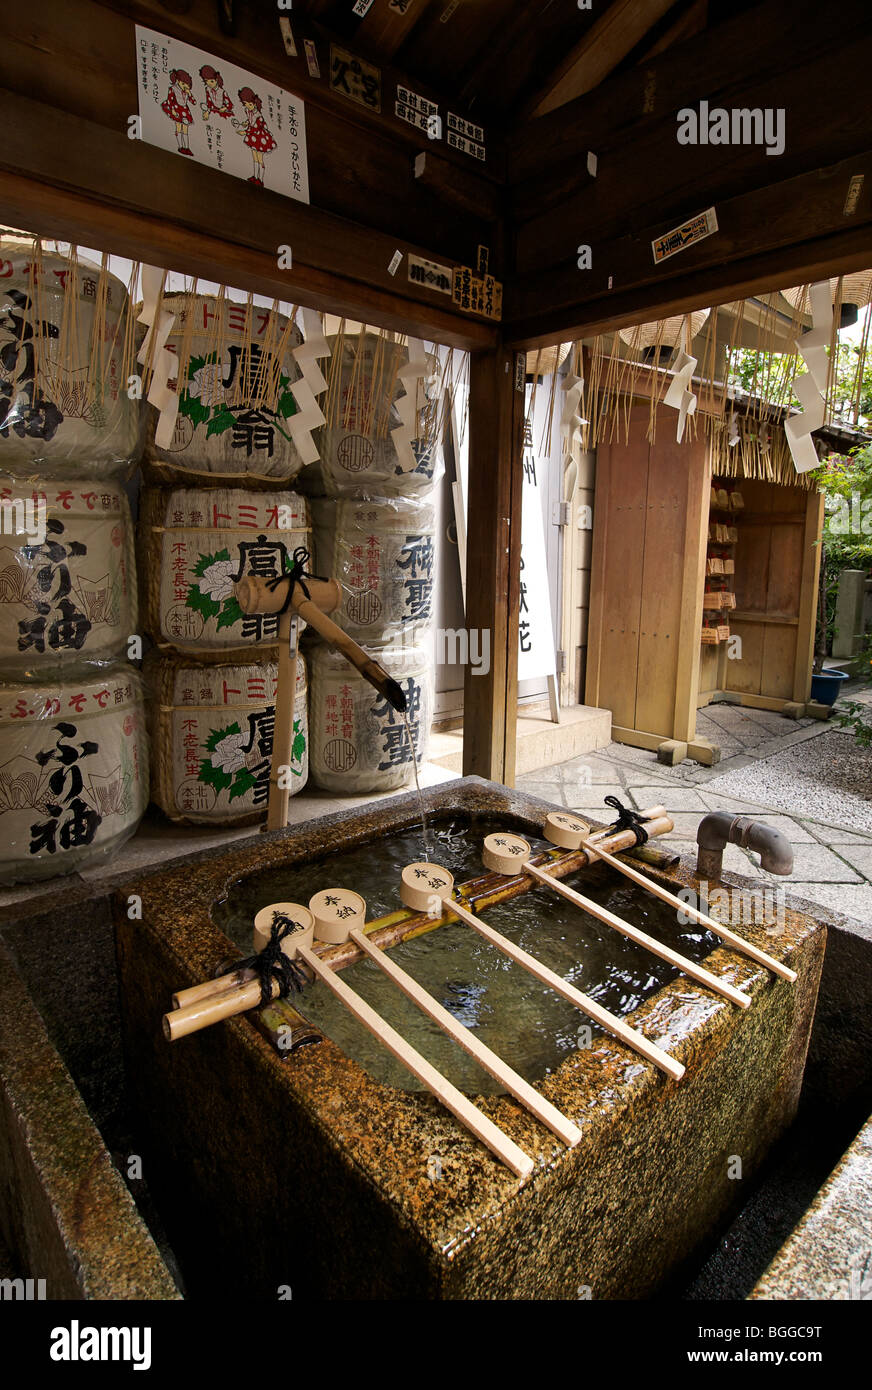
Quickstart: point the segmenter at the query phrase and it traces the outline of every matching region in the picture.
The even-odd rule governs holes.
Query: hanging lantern
[[[705,309],[686,315],[677,315],[664,319],[626,327],[618,330],[618,336],[646,361],[653,364],[666,365],[683,344],[685,323],[689,323],[689,335],[690,341],[700,332],[711,310]]]
[[[859,310],[869,304],[872,299],[872,270],[839,277],[834,277],[829,280],[831,302],[835,305],[841,284],[839,329],[847,328],[857,322]],[[810,314],[810,304],[808,293],[810,287],[806,285],[784,289],[781,292],[791,305],[802,314]]]

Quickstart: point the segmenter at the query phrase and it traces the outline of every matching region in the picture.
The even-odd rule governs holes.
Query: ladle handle
[[[798,978],[796,972],[739,936],[714,919],[701,912],[632,868],[608,852],[590,845],[590,852],[663,901],[668,903],[698,923],[721,937],[725,942],[782,978],[792,983]],[[588,841],[584,841],[581,848],[588,848]]]
[[[653,1063],[674,1079],[679,1079],[685,1073],[685,1067],[634,1029],[566,982],[558,975],[505,937],[488,926],[453,897],[446,902],[446,906],[487,940],[549,987],[580,1009],[632,1049]]]
[[[413,1002],[524,1106],[571,1148],[582,1138],[581,1130],[475,1036],[471,1030],[458,1022],[455,1017],[372,942],[358,929],[352,929],[350,937],[359,947]]]
[[[534,1161],[478,1109],[399,1034],[369,1005],[308,948],[300,946],[297,953],[326,986],[367,1029],[480,1140],[508,1167],[519,1177],[526,1177],[534,1170]]]
[[[525,871],[578,907],[677,968],[690,977],[742,1008],[748,1008],[752,1002],[751,998],[726,981],[722,981],[703,967],[671,949],[549,874],[540,867],[527,862],[524,866]]]

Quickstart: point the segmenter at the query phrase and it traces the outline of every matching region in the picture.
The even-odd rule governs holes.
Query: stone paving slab
[[[598,811],[604,814],[599,819],[613,819],[615,813],[609,808],[604,806],[604,796],[615,795],[626,804],[629,799],[625,787],[615,783],[605,784],[570,786],[564,785],[563,792],[566,805],[575,810],[588,809],[591,813]],[[528,785],[524,782],[524,791]]]
[[[794,846],[794,869],[791,878],[822,883],[831,883],[835,882],[852,883],[862,882],[863,876],[840,856],[824,845],[798,844]]]
[[[842,845],[839,849],[840,856],[859,871],[866,879],[872,879],[872,845],[868,844],[864,846]]]
[[[628,790],[638,808],[648,805],[663,804],[669,812],[692,811],[700,815],[705,814],[708,808],[698,792],[692,788],[661,783],[653,785],[642,785],[628,784]]]

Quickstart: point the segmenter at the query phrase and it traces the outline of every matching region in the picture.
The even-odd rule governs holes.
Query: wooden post
[[[299,618],[289,610],[280,614],[278,632],[279,645],[278,672],[273,740],[273,754],[271,763],[267,823],[267,830],[284,828],[287,824],[289,793],[289,776],[292,753],[298,648]]]
[[[468,520],[467,526],[466,629],[490,633],[490,670],[485,674],[476,674],[479,669],[467,664],[464,687],[463,771],[512,786],[514,782],[517,705],[517,657],[519,605],[523,423],[525,398],[525,356],[502,349],[472,354],[470,368]]]
[[[820,542],[824,518],[824,498],[822,493],[810,491],[807,498],[804,527],[798,622],[792,696],[794,702],[805,703],[809,698],[815,641],[818,594],[822,548]]]

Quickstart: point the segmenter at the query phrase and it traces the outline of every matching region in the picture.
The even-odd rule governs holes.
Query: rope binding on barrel
[[[623,805],[617,796],[609,795],[604,798],[606,805],[611,807],[618,812],[617,818],[612,824],[611,828],[616,831],[632,830],[635,836],[635,844],[638,846],[646,843],[649,837],[647,832],[644,828],[644,818],[637,812]]]
[[[308,981],[302,970],[282,949],[282,940],[300,929],[298,924],[285,914],[276,911],[273,915],[270,938],[262,950],[236,964],[236,970],[253,969],[258,977],[261,989],[260,1008],[272,1001],[272,984],[275,979],[279,985],[279,997],[284,998],[292,991],[300,993]]]
[[[323,576],[319,576],[307,571],[306,567],[310,558],[310,551],[304,546],[298,546],[293,553],[293,561],[291,569],[269,579],[266,586],[270,591],[275,591],[281,583],[289,580],[287,595],[280,612],[285,613],[292,604],[295,588],[299,585],[306,599],[310,601],[311,595],[306,583],[306,579],[313,579],[322,582],[326,582]]]

